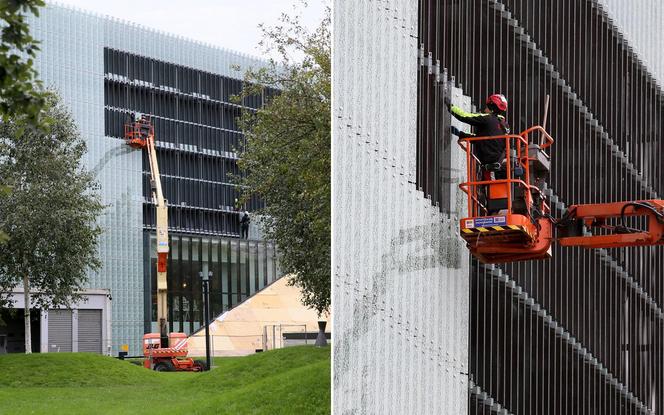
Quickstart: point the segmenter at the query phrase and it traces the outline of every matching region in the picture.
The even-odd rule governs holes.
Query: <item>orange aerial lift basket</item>
[[[543,194],[550,169],[550,158],[545,150],[553,144],[553,138],[540,126],[534,126],[518,134],[487,137],[470,137],[460,138],[458,142],[465,153],[467,166],[467,180],[459,185],[468,197],[468,216],[460,220],[460,232],[472,254],[485,263],[497,263],[548,258],[552,254],[550,249],[553,237],[552,221],[550,219],[550,209]],[[474,147],[487,140],[503,140],[505,144],[504,161],[488,166],[481,164],[475,154]]]
[[[664,245],[664,201],[659,199],[572,205],[561,218],[555,219],[551,215],[543,193],[550,170],[550,158],[545,150],[554,143],[551,137],[541,126],[534,126],[517,135],[460,138],[459,145],[465,150],[467,166],[467,181],[460,184],[460,188],[468,195],[468,217],[461,219],[460,232],[472,254],[485,263],[498,263],[549,258],[551,254],[551,244],[555,239],[564,247],[607,248]],[[505,160],[492,166],[482,166],[473,151],[473,146],[486,140],[505,140]],[[554,227],[558,232],[559,238],[554,238]]]
[[[128,145],[136,149],[142,149],[146,147],[149,139],[153,139],[154,135],[154,128],[148,115],[142,115],[137,121],[130,123],[124,124],[124,137]]]

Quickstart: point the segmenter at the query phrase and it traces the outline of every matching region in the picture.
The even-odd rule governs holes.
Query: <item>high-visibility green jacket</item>
[[[480,137],[499,136],[509,134],[510,130],[504,116],[491,113],[470,113],[466,112],[458,106],[452,105],[450,109],[451,114],[460,121],[474,127],[474,135]],[[504,156],[505,146],[505,139],[478,141],[473,144],[475,154],[483,165],[501,161],[500,158]]]

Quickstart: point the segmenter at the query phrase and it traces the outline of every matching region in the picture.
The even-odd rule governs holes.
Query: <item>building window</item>
[[[274,244],[263,241],[252,241],[204,236],[193,236],[171,235],[167,277],[168,285],[169,324],[171,331],[182,331],[189,334],[203,326],[203,292],[199,272],[212,271],[212,279],[210,283],[210,301],[211,319],[237,305],[280,277]],[[152,330],[157,332],[156,275],[156,235],[150,234],[149,258],[151,274],[145,277],[151,281],[151,292],[144,294],[151,299],[151,313],[146,313],[146,318],[150,318]]]

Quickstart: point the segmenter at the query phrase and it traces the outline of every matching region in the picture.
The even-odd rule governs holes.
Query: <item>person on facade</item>
[[[136,113],[132,116],[134,117],[134,121],[138,124],[140,129],[139,128],[140,135],[142,140],[147,140],[150,131],[150,127],[149,123],[145,117],[140,113]]]
[[[444,101],[446,106],[452,115],[461,122],[471,125],[474,129],[474,134],[470,134],[462,132],[452,126],[452,133],[462,138],[473,136],[481,137],[498,136],[506,135],[510,133],[510,129],[505,117],[508,105],[508,103],[504,95],[500,94],[493,94],[488,97],[486,101],[486,105],[482,113],[468,113],[456,105],[452,105],[450,100],[447,96]],[[497,163],[501,163],[505,157],[505,141],[502,139],[488,140],[477,141],[473,143],[473,147],[474,153],[479,160],[483,168],[483,176],[486,181],[490,179],[486,173],[490,173],[484,167]]]
[[[473,137],[480,137],[503,136],[511,133],[505,117],[508,103],[504,95],[500,94],[493,94],[487,98],[485,107],[482,113],[469,113],[457,106],[453,105],[447,96],[444,101],[446,106],[452,115],[460,121],[474,127],[474,134],[465,133],[454,127],[451,128],[452,133],[462,138]],[[505,142],[503,138],[492,140],[481,140],[472,142],[472,149],[480,164],[478,171],[478,179],[485,181],[507,178],[505,166],[503,164],[506,157]],[[490,215],[500,213],[503,206],[496,208],[489,207],[488,186],[482,185],[478,187],[478,195],[482,205],[487,207],[486,213]]]
[[[250,220],[249,213],[246,211],[243,212],[240,222],[241,226],[241,238],[248,239],[248,233]]]

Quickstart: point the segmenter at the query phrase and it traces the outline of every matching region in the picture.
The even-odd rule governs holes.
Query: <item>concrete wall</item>
[[[409,413],[466,414],[468,398],[468,253],[458,235],[457,220],[462,213],[463,203],[448,216],[441,213],[414,185],[416,162],[416,92],[418,63],[417,34],[417,2],[408,0],[368,1],[336,0],[334,4],[333,81],[333,330],[335,338],[333,372],[333,405],[335,414]],[[467,104],[456,90],[452,94],[458,102]],[[454,182],[454,197],[462,201]],[[458,150],[454,150],[453,160],[458,160]]]

